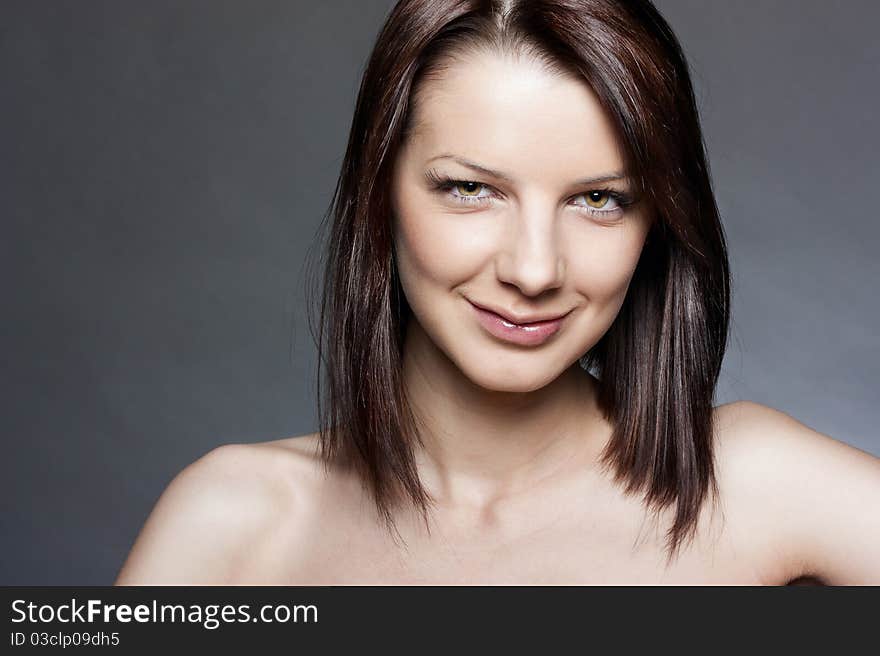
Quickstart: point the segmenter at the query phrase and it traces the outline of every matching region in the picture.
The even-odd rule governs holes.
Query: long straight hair
[[[355,468],[390,530],[397,534],[392,511],[398,500],[414,504],[427,522],[432,499],[420,483],[413,448],[420,438],[402,381],[403,337],[411,311],[402,292],[394,260],[391,219],[390,182],[395,159],[410,130],[420,84],[446,67],[453,57],[476,50],[529,55],[553,71],[578,76],[592,88],[617,130],[629,173],[654,220],[619,314],[602,338],[581,358],[581,365],[594,370],[599,380],[599,406],[614,428],[600,461],[628,494],[641,493],[645,506],[657,512],[674,505],[674,518],[666,533],[667,564],[696,531],[704,500],[718,497],[713,450],[712,402],[728,335],[730,295],[727,250],[711,183],[696,104],[685,57],[670,27],[649,0],[401,0],[392,10],[380,32],[362,78],[344,160],[331,203],[321,227],[330,229],[322,248],[323,279],[318,286],[310,264],[309,325],[319,353],[317,391],[321,454],[325,464],[344,461]],[[319,310],[314,310],[316,286],[321,288]]]

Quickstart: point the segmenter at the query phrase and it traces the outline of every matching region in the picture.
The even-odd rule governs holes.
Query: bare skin
[[[782,584],[807,575],[831,584],[880,583],[880,460],[812,430],[780,412],[744,401],[715,409],[715,452],[720,493],[717,511],[707,502],[695,538],[667,568],[663,543],[670,513],[652,518],[637,497],[627,497],[596,461],[612,430],[596,406],[597,381],[576,363],[605,332],[619,312],[650,226],[650,213],[638,204],[624,207],[603,189],[626,194],[630,188],[615,132],[589,87],[578,79],[552,75],[529,61],[473,52],[419,91],[417,129],[396,158],[393,181],[395,251],[402,285],[414,315],[404,347],[404,378],[425,445],[415,452],[420,478],[435,502],[429,531],[405,502],[394,509],[404,546],[395,543],[376,514],[372,501],[351,469],[338,464],[325,473],[318,458],[316,434],[255,444],[221,446],[183,470],[162,495],[119,575],[116,583],[275,583],[279,584],[552,583]],[[486,331],[475,318],[473,302],[522,318],[566,313],[564,328],[541,345],[512,344]],[[470,183],[438,186],[431,176]],[[597,183],[583,181],[598,176],[614,178]]]
[[[336,470],[325,474],[316,455],[316,434],[255,444],[220,446],[181,472],[161,497],[119,575],[116,584],[482,584],[713,584],[782,585],[806,576],[830,585],[880,584],[880,568],[876,556],[879,542],[880,460],[816,432],[784,414],[756,403],[740,402],[717,407],[717,452],[721,509],[712,519],[708,510],[695,539],[667,569],[663,562],[662,537],[637,500],[624,497],[610,480],[593,469],[549,480],[528,494],[491,507],[439,507],[430,538],[412,515],[398,525],[409,549],[400,549],[380,526],[368,498],[351,472]]]

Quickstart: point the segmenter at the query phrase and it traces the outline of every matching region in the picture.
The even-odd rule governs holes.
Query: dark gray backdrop
[[[42,2],[6,0],[0,9],[0,164],[3,216],[0,261],[3,267],[2,496],[0,584],[106,584],[112,582],[139,529],[163,488],[180,469],[218,444],[274,439],[314,431],[314,350],[303,315],[302,264],[310,240],[334,188],[363,64],[391,1],[279,2],[258,1]],[[719,202],[730,243],[734,290],[733,334],[717,402],[748,398],[780,409],[821,431],[880,456],[877,403],[880,359],[877,336],[878,155],[879,6],[872,1],[749,1],[661,0],[657,4],[677,32],[692,63]]]

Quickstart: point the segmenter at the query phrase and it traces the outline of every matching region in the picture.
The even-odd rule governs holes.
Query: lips
[[[553,314],[531,315],[515,315],[492,307],[487,305],[482,305],[469,301],[473,305],[477,308],[485,311],[493,313],[512,325],[525,327],[534,324],[562,319],[568,312]]]
[[[470,302],[479,323],[489,334],[503,341],[524,346],[536,346],[544,343],[560,330],[563,322],[568,313],[552,315],[537,315],[516,321],[512,321],[506,316]]]

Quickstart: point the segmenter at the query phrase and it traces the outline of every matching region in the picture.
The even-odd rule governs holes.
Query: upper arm
[[[259,485],[260,477],[246,475],[253,464],[248,445],[224,445],[213,450],[181,471],[163,492],[140,532],[116,580],[115,585],[160,584],[206,584],[228,582],[235,573],[238,559],[247,543],[257,538],[273,505],[273,501],[264,485]]]
[[[752,512],[761,513],[764,527],[780,553],[787,558],[794,576],[811,575],[830,585],[880,584],[880,459],[810,428],[782,412],[754,403],[742,402],[735,411],[739,418],[737,437],[743,468],[751,479],[743,482],[751,488]]]

